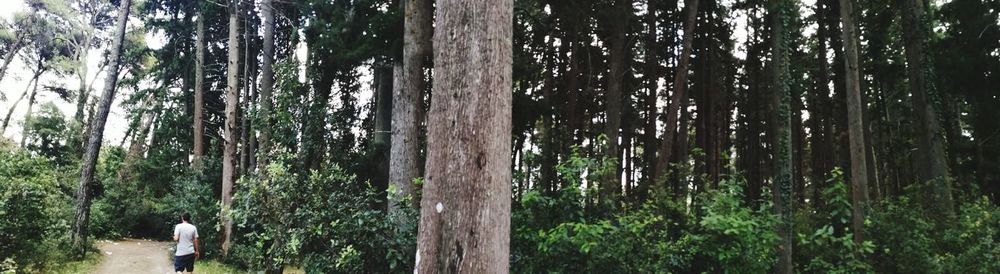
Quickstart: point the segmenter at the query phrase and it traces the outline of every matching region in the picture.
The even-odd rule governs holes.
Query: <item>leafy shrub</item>
[[[848,188],[843,179],[842,171],[836,169],[831,172],[831,178],[827,179],[828,187],[822,191],[825,210],[814,214],[819,215],[819,219],[827,221],[819,223],[819,227],[809,234],[798,234],[800,258],[806,258],[806,262],[802,267],[804,271],[816,273],[863,273],[872,272],[872,268],[867,261],[869,254],[874,252],[874,243],[868,240],[859,244],[853,240],[854,231],[851,231],[853,208],[848,195]],[[844,231],[836,231],[835,227],[840,228]]]
[[[241,181],[235,197],[233,215],[240,235],[233,252],[240,262],[251,268],[266,268],[267,264],[282,265],[294,265],[301,264],[306,272],[316,273],[397,272],[412,269],[415,249],[416,212],[411,210],[401,218],[411,221],[405,226],[399,226],[386,217],[379,192],[335,166],[320,172],[314,172],[306,176],[291,173],[280,160],[267,167],[270,175],[268,180],[253,178]]]
[[[60,192],[55,170],[47,159],[29,155],[26,151],[15,149],[7,140],[0,139],[0,176],[4,181],[0,186],[0,240],[0,258],[3,262],[4,268],[13,269],[29,269],[41,267],[52,258],[61,256],[57,247],[64,238],[69,227],[66,221],[69,216],[68,206],[70,198]]]

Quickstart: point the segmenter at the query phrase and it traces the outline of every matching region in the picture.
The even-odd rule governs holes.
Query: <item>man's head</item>
[[[190,214],[188,213],[183,213],[181,216],[181,220],[182,222],[186,222],[190,223]]]

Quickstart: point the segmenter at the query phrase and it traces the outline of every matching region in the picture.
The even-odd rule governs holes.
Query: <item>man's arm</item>
[[[174,241],[179,241],[179,237],[178,230],[175,225],[175,228],[173,236]]]
[[[197,237],[196,236],[193,242],[195,250],[195,257],[196,259],[200,257],[200,252],[199,241]]]

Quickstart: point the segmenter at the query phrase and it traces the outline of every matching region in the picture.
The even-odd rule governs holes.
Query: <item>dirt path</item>
[[[116,273],[156,273],[160,274],[167,273],[173,273],[173,265],[169,256],[170,243],[145,240],[126,239],[121,241],[102,241],[98,243],[98,247],[103,255],[103,259],[95,271],[95,273]]]

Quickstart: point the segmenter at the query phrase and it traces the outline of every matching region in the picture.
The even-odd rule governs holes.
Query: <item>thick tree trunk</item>
[[[852,200],[853,206],[852,222],[853,236],[856,243],[863,243],[864,219],[864,211],[868,201],[868,191],[867,156],[862,115],[863,106],[861,96],[858,50],[858,38],[854,21],[853,0],[840,0],[840,12],[842,27],[842,37],[846,60],[844,60],[846,80],[845,84],[847,93],[848,127],[850,142],[851,172]]]
[[[933,197],[935,205],[932,211],[939,217],[950,218],[954,214],[952,205],[951,192],[944,142],[939,119],[934,101],[933,83],[929,73],[931,63],[925,50],[928,41],[929,25],[925,14],[926,10],[923,0],[903,0],[904,4],[903,16],[906,27],[904,27],[905,54],[909,88],[911,92],[915,131],[917,135],[918,153],[918,174],[921,182],[932,181],[934,192]]]
[[[88,243],[87,238],[89,234],[88,228],[90,213],[90,207],[92,200],[90,188],[94,178],[94,173],[102,142],[105,125],[113,100],[116,88],[124,37],[132,2],[131,0],[123,0],[120,6],[115,33],[110,51],[108,72],[97,112],[91,123],[83,161],[81,165],[81,176],[80,183],[77,193],[75,216],[71,234],[72,250],[81,256],[86,252]]]
[[[774,171],[774,179],[772,184],[774,204],[774,209],[779,218],[777,229],[779,238],[778,257],[778,263],[773,272],[783,274],[793,274],[792,249],[793,245],[792,212],[794,212],[792,197],[793,190],[791,126],[790,93],[792,79],[789,72],[789,57],[790,47],[786,37],[790,31],[785,28],[792,19],[792,4],[787,0],[772,0],[769,4],[768,11],[772,18],[772,81],[774,90],[773,95],[776,108],[775,124]]]
[[[261,166],[260,174],[263,178],[267,179],[267,167],[269,163],[269,157],[271,149],[271,143],[273,122],[271,115],[273,105],[273,101],[272,97],[274,82],[273,62],[275,53],[274,50],[274,27],[275,29],[273,0],[263,0],[261,7],[261,12],[263,19],[262,55],[259,104],[261,121],[259,139],[258,165]]]
[[[205,105],[204,94],[205,66],[204,62],[205,56],[206,37],[205,30],[205,16],[204,11],[199,11],[196,30],[197,36],[196,40],[195,73],[194,101],[195,101],[193,120],[193,133],[192,166],[196,169],[201,169],[205,146],[204,141],[204,111]]]
[[[229,212],[232,201],[233,186],[236,179],[237,150],[238,138],[238,119],[237,110],[239,102],[239,54],[240,50],[239,43],[239,9],[237,0],[232,0],[229,4],[229,22],[228,51],[226,104],[225,110],[224,141],[221,197],[222,201],[222,224],[223,228],[222,243],[222,254],[227,257],[231,242],[233,221],[229,216]]]
[[[415,268],[415,273],[508,273],[509,262],[511,182],[510,155],[511,148],[512,82],[512,27],[513,1],[442,0],[437,2],[436,26],[441,30],[435,33],[434,59],[436,64],[434,89],[428,125],[428,151],[426,179],[423,191]]]
[[[620,157],[619,139],[622,119],[623,101],[623,79],[626,69],[626,42],[627,26],[630,20],[632,5],[632,0],[615,0],[611,20],[608,63],[609,67],[607,82],[607,90],[605,94],[606,118],[604,133],[607,138],[607,149],[605,156],[614,166],[601,182],[599,194],[601,203],[612,205],[621,191],[621,176],[618,171],[622,161]]]
[[[673,83],[674,91],[671,98],[667,112],[666,129],[660,148],[659,154],[653,178],[659,186],[658,189],[665,192],[665,185],[667,170],[677,129],[678,115],[683,98],[686,98],[687,80],[689,75],[688,70],[692,48],[694,29],[698,11],[697,7],[699,0],[688,0],[685,5],[687,12],[687,16],[685,22],[681,54],[675,74]]]
[[[389,180],[391,184],[388,202],[388,210],[391,215],[397,213],[401,203],[408,196],[414,199],[412,205],[417,205],[416,197],[411,197],[415,192],[414,179],[420,176],[420,126],[423,107],[423,93],[425,86],[423,69],[431,52],[433,27],[433,2],[428,0],[404,0],[404,31],[403,58],[401,63],[397,62],[394,68],[394,78],[391,127],[392,127]]]

